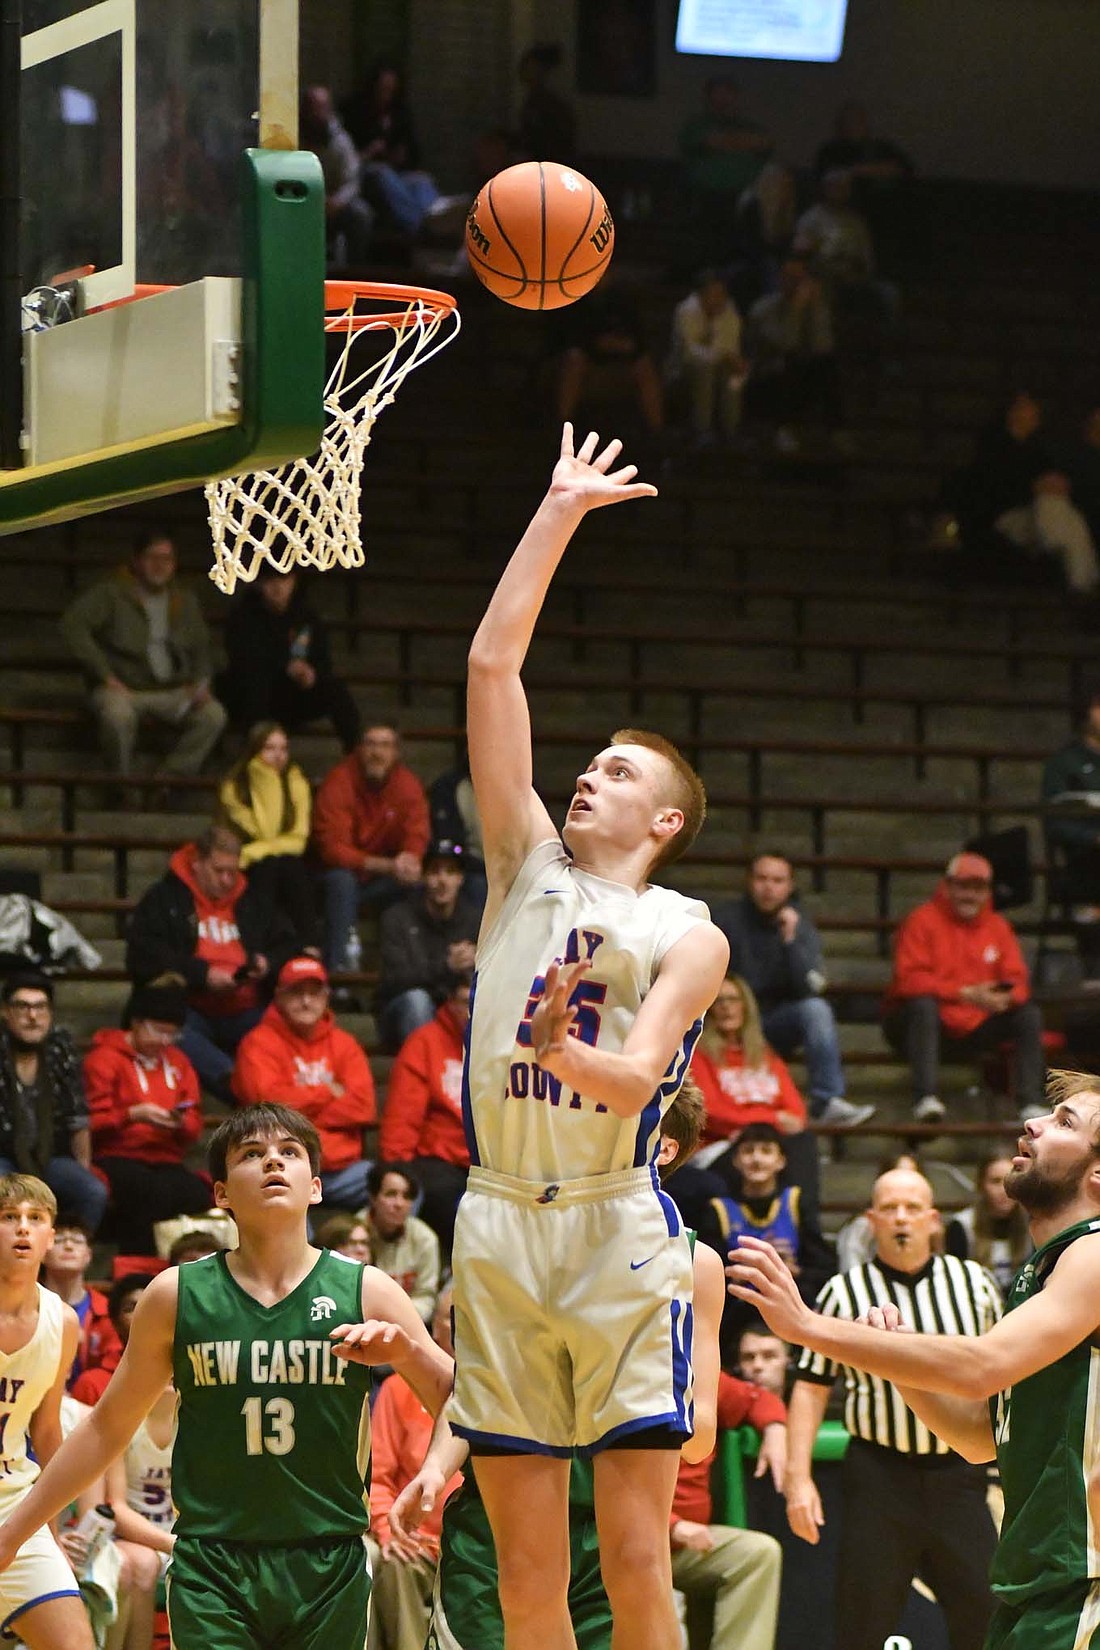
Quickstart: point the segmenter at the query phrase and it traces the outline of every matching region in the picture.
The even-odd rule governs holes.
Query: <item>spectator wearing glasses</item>
[[[993,871],[990,862],[978,853],[964,852],[953,856],[933,897],[911,911],[896,930],[893,977],[883,1004],[883,1034],[894,1049],[908,1059],[912,1075],[914,1119],[935,1123],[947,1113],[938,1093],[940,1055],[945,1042],[955,1060],[977,1058],[1008,1045],[1014,1068],[1016,1098],[1023,1117],[1045,1115],[1044,1092],[1045,1072],[1040,1011],[1032,1000],[1028,971],[1014,929],[992,906]]]
[[[46,976],[31,972],[9,974],[0,990],[0,1174],[24,1173],[46,1181],[57,1200],[94,1234],[107,1203],[107,1188],[91,1168],[91,1141],[79,1062],[69,1034],[53,1026],[53,985]]]
[[[187,1014],[187,996],[181,983],[135,987],[128,1006],[126,1029],[107,1028],[96,1032],[83,1066],[96,1166],[108,1179],[112,1196],[111,1228],[123,1253],[155,1255],[154,1224],[177,1216],[200,1214],[212,1205],[210,1183],[184,1166],[183,1158],[202,1132],[199,1079],[187,1056],[175,1045]]]

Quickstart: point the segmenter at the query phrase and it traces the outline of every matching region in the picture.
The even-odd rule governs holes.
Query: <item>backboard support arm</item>
[[[23,464],[21,437],[23,417],[22,390],[22,280],[19,255],[22,194],[19,110],[21,86],[22,0],[0,0],[0,106],[11,113],[0,125],[0,383],[8,387],[0,402],[0,468],[15,469]]]
[[[269,149],[294,150],[298,149],[299,89],[299,0],[259,0],[259,81],[261,89],[259,115],[259,147]]]

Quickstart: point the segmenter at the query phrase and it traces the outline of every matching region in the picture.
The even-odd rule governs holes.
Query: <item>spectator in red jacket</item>
[[[380,911],[420,881],[423,855],[431,833],[426,793],[418,778],[400,760],[400,738],[391,724],[374,722],[365,728],[357,747],[326,775],[313,803],[312,840],[325,868],[326,960],[331,970],[349,967],[348,940],[363,905]]]
[[[736,1644],[740,1650],[773,1650],[777,1622],[782,1550],[773,1536],[714,1523],[710,1477],[716,1451],[695,1465],[681,1460],[670,1521],[673,1584],[686,1598],[689,1643],[718,1647]],[[782,1487],[786,1463],[786,1406],[773,1394],[724,1372],[719,1377],[717,1408],[718,1428],[723,1431],[750,1424],[761,1434],[756,1477],[770,1471],[777,1490]]]
[[[472,971],[460,971],[452,975],[448,996],[430,1023],[413,1031],[403,1044],[391,1071],[381,1130],[381,1154],[384,1161],[407,1163],[413,1168],[423,1192],[420,1216],[437,1234],[446,1256],[451,1255],[456,1207],[464,1191],[471,1161],[462,1116],[463,1042],[468,1021]]]
[[[153,1279],[149,1273],[127,1273],[113,1282],[108,1298],[108,1313],[117,1338],[117,1347],[104,1355],[100,1363],[84,1372],[74,1384],[72,1395],[77,1401],[93,1407],[103,1394],[120,1362],[128,1339],[133,1316],[142,1292]]]
[[[741,1190],[732,1152],[740,1131],[751,1122],[767,1122],[785,1135],[786,1183],[800,1184],[815,1220],[819,1197],[819,1169],[816,1139],[806,1130],[807,1108],[784,1060],[766,1042],[757,998],[745,978],[732,972],[725,978],[709,1011],[691,1063],[691,1071],[703,1095],[707,1115],[702,1144],[689,1163],[678,1172],[670,1193],[689,1225],[696,1226],[709,1201]]]
[[[915,1119],[936,1123],[947,1111],[937,1092],[941,1044],[946,1038],[954,1059],[972,1058],[1011,1044],[1018,1100],[1023,1117],[1045,1114],[1041,1013],[1031,997],[1028,971],[1012,926],[992,908],[993,871],[988,859],[967,851],[953,857],[933,897],[909,913],[896,931],[893,978],[883,1003],[883,1032],[893,1048],[907,1057],[911,1068]]]
[[[70,1389],[84,1371],[102,1362],[107,1355],[115,1353],[115,1362],[121,1355],[121,1344],[109,1317],[107,1298],[98,1288],[87,1284],[85,1274],[92,1261],[92,1233],[85,1223],[61,1210],[56,1220],[53,1241],[43,1260],[40,1282],[73,1308],[80,1324],[81,1338],[66,1384]]]
[[[374,1081],[366,1055],[356,1039],[338,1026],[329,1006],[329,980],[323,965],[311,956],[299,956],[286,963],[278,975],[275,997],[258,1026],[246,1036],[239,1047],[232,1081],[235,1096],[241,1104],[278,1103],[305,1114],[317,1129],[321,1143],[321,1181],[325,1204],[355,1210],[366,1202],[369,1164],[363,1157],[363,1130],[377,1121]]]
[[[184,1166],[185,1155],[202,1131],[198,1075],[184,1053],[174,1046],[188,1013],[188,1000],[182,984],[136,986],[127,1008],[128,1029],[102,1029],[95,1034],[83,1066],[95,1165],[111,1184],[113,1234],[123,1254],[156,1254],[153,1224],[179,1215],[200,1213],[212,1205],[210,1182]]]

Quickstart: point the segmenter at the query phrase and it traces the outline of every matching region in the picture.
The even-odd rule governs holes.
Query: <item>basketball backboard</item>
[[[0,0],[0,533],[206,479],[311,450],[321,430],[323,376],[324,190],[317,158],[297,150],[297,0]],[[134,294],[159,285],[179,289],[133,303]]]

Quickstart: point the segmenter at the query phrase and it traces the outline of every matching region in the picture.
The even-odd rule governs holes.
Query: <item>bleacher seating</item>
[[[583,529],[552,592],[527,673],[539,746],[538,780],[550,802],[561,803],[581,762],[616,724],[644,720],[664,729],[698,759],[711,795],[711,824],[676,880],[719,895],[736,889],[753,843],[774,845],[797,859],[804,893],[824,933],[853,1091],[879,1099],[881,1123],[908,1138],[904,1074],[871,1017],[893,923],[930,889],[947,855],[979,830],[1027,822],[1040,880],[1034,903],[1012,916],[1032,936],[1043,920],[1037,765],[1066,735],[1071,697],[1094,653],[1093,639],[1069,631],[1060,599],[1048,590],[946,588],[946,561],[919,548],[919,529],[945,469],[962,461],[994,402],[1025,364],[1052,385],[1096,367],[1096,301],[1056,253],[1080,225],[1069,205],[1048,216],[1043,250],[1006,280],[1002,228],[977,214],[971,231],[947,191],[950,238],[970,280],[921,269],[910,282],[888,373],[856,354],[847,368],[855,455],[784,469],[768,458],[673,463],[653,504],[602,513]],[[371,447],[364,491],[368,568],[316,582],[314,597],[331,624],[338,661],[365,711],[399,717],[412,764],[429,780],[460,750],[464,648],[491,584],[546,479],[555,440],[529,390],[546,342],[539,321],[469,292],[462,338],[384,414]],[[77,674],[60,646],[55,617],[73,592],[125,554],[137,525],[167,521],[217,623],[225,604],[205,582],[203,501],[193,494],[0,542],[0,564],[7,563],[8,631],[0,667],[0,865],[39,869],[46,899],[74,918],[105,955],[105,970],[61,984],[58,1017],[81,1036],[116,1019],[124,993],[120,925],[133,901],[210,809],[213,780],[175,785],[180,812],[114,814],[102,809]],[[825,1200],[839,1213],[857,1196],[884,1141],[871,1132],[833,1166]],[[939,1156],[964,1162],[991,1121],[984,1105],[958,1094],[955,1130],[939,1129]],[[296,758],[317,779],[340,754],[334,738],[313,731],[295,740]],[[653,323],[662,326],[675,293],[654,282]],[[369,1042],[374,1026],[367,1014],[347,1023]],[[640,227],[632,250],[644,257],[647,226]]]

